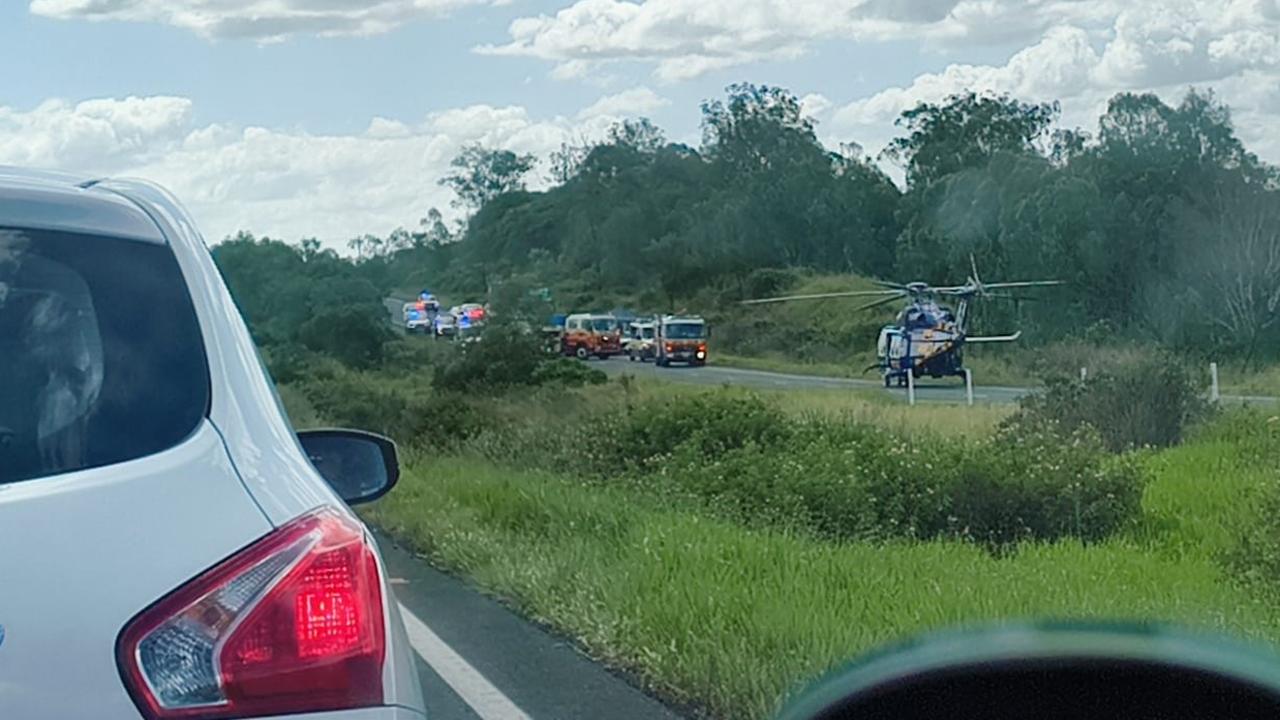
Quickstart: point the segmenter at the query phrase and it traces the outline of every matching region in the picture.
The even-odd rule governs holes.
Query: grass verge
[[[468,458],[414,458],[398,489],[368,510],[369,518],[441,565],[468,576],[529,615],[575,637],[592,655],[636,672],[650,688],[670,698],[699,705],[718,718],[768,717],[788,693],[847,657],[910,633],[974,621],[1036,617],[1161,619],[1268,641],[1280,637],[1276,620],[1251,595],[1228,582],[1212,555],[1238,517],[1229,487],[1206,507],[1194,479],[1215,450],[1167,460],[1180,471],[1155,482],[1146,497],[1152,519],[1132,534],[1089,547],[1076,542],[1022,545],[1010,556],[998,558],[964,542],[825,543],[776,531],[752,530],[661,505],[659,500],[624,488],[583,484],[554,475],[508,469]]]

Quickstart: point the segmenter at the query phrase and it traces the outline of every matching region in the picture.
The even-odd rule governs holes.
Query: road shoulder
[[[436,569],[414,555],[388,535],[375,529],[376,537],[399,601],[423,622],[442,640],[529,717],[565,720],[612,717],[645,720],[676,720],[681,716],[582,653],[572,642],[547,632],[462,581]]]

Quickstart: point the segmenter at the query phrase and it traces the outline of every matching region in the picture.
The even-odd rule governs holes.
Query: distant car
[[[437,337],[451,337],[457,334],[458,327],[458,322],[456,317],[451,313],[441,313],[434,319],[434,332]]]
[[[406,332],[413,333],[426,333],[431,331],[435,315],[422,301],[405,303],[403,307],[403,321]]]
[[[25,720],[279,717],[337,720],[422,720],[426,714],[413,656],[378,549],[363,522],[348,506],[386,493],[398,478],[395,449],[388,439],[352,431],[294,431],[246,327],[191,217],[166,191],[147,183],[0,170],[0,465],[0,717]]]
[[[631,322],[629,326],[624,345],[625,351],[631,361],[649,361],[655,357],[656,329],[656,324],[652,322]]]
[[[463,324],[464,319],[469,324],[479,324],[484,322],[487,318],[487,310],[484,305],[477,303],[466,303],[451,309],[451,313]]]

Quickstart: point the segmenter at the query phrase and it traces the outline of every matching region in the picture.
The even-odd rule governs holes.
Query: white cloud
[[[452,195],[437,183],[462,145],[472,142],[545,156],[565,141],[601,138],[618,117],[603,114],[577,120],[531,118],[523,108],[478,105],[437,112],[415,124],[374,117],[364,133],[349,135],[319,135],[254,127],[197,126],[192,123],[192,104],[188,99],[169,97],[128,98],[70,103],[53,99],[27,111],[0,106],[0,164],[62,169],[89,175],[129,175],[150,178],[167,186],[186,202],[211,242],[241,229],[288,239],[314,235],[336,247],[355,234],[388,232],[398,226],[413,227],[432,205],[447,211]],[[545,182],[540,168],[528,177],[533,187]]]
[[[578,118],[588,118],[601,115],[620,116],[630,116],[647,114],[668,105],[670,101],[656,93],[648,87],[641,86],[614,94],[604,96],[591,105],[585,108],[578,114]]]
[[[871,42],[907,38],[942,43],[1008,41],[1031,39],[1050,25],[1064,23],[1091,24],[1113,16],[1097,6],[1111,7],[1117,0],[1089,4],[1060,0],[1026,3],[1016,0],[630,0],[579,0],[553,14],[518,18],[509,25],[509,43],[476,47],[477,53],[532,57],[556,63],[553,78],[581,78],[604,65],[622,60],[654,63],[656,78],[664,82],[688,80],[710,71],[758,61],[794,58],[807,53],[817,41],[840,39]]]
[[[803,114],[811,118],[819,119],[824,116],[832,106],[832,101],[825,96],[819,93],[811,93],[800,98],[800,104]]]
[[[29,6],[33,14],[64,20],[119,21],[165,24],[192,31],[206,38],[249,38],[260,41],[278,41],[294,35],[371,35],[386,32],[416,18],[437,16],[451,9],[465,5],[484,3],[488,0],[31,0]]]
[[[13,164],[46,166],[55,164],[90,165],[103,171],[110,171],[147,161],[151,156],[163,153],[181,143],[189,129],[192,109],[191,102],[185,98],[157,96],[145,98],[131,97],[119,100],[89,100],[73,105],[61,100],[48,100],[27,113],[0,106],[0,156]]]
[[[1280,11],[1251,0],[1220,2],[1181,0],[1174,2],[1135,2],[1113,12],[1107,27],[1058,25],[1047,29],[1037,42],[1015,53],[1004,65],[951,64],[940,72],[918,75],[909,85],[888,88],[845,105],[835,112],[830,127],[836,139],[855,139],[870,148],[881,148],[893,133],[892,123],[902,111],[922,102],[935,102],[965,90],[1002,92],[1027,101],[1061,101],[1064,125],[1092,128],[1109,97],[1121,91],[1155,92],[1168,101],[1175,101],[1193,85],[1212,88],[1232,107],[1240,136],[1263,156],[1279,160],[1280,140],[1267,131],[1280,100]]]

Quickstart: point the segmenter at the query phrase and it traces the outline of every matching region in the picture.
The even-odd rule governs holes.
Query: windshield
[[[1280,648],[1280,0],[12,0],[0,3],[0,227],[72,227],[83,236],[26,230],[7,247],[11,276],[0,304],[0,514],[0,720],[130,716],[246,716],[353,716],[770,720],[827,671],[923,633],[992,623],[1116,621],[1176,626]],[[357,509],[379,542],[376,602],[323,579],[251,647],[190,638],[142,683],[114,644],[128,618],[159,606],[238,548],[337,497],[308,488],[292,437],[237,420],[268,394],[237,392],[224,414],[219,386],[248,355],[215,332],[239,312],[297,425],[364,430],[393,440],[401,470],[395,490]],[[167,503],[206,497],[173,469],[170,493],[120,484],[127,509],[80,498],[103,522],[13,539],[10,497],[62,493],[72,470],[145,459],[188,438],[206,406],[226,445],[232,490],[256,496],[251,524],[210,510],[209,525],[143,537],[135,517],[166,518]],[[29,586],[103,610],[65,619],[67,637],[98,644],[83,650],[35,638],[8,598],[9,564],[44,570],[31,548],[83,547],[108,531],[165,556],[124,573],[97,566],[50,571]],[[195,222],[231,300],[201,255],[127,240],[89,207],[58,215],[31,191],[130,204],[128,176],[169,184],[191,215],[144,207],[161,229]],[[160,705],[173,688],[243,680],[216,706]],[[32,642],[56,659],[39,674],[65,693],[35,692],[5,671],[36,666]],[[68,576],[137,593],[121,604],[65,585]],[[249,446],[261,462],[292,458],[291,472],[262,472],[241,456]],[[196,310],[218,307],[198,334],[181,284],[188,278]],[[327,667],[323,683],[295,676],[298,662]],[[371,606],[386,637],[357,636]],[[939,700],[936,717],[987,717]],[[13,705],[17,696],[50,703],[41,717]],[[380,665],[343,660],[356,645],[380,657]],[[1047,689],[1030,717],[1056,715]],[[116,692],[111,702],[81,698],[95,687]],[[398,647],[402,616],[417,647]],[[342,684],[375,670],[384,683]]]
[[[0,484],[121,462],[148,455],[178,443],[193,431],[208,403],[208,379],[201,336],[183,280],[167,247],[134,241],[64,233],[0,228],[0,399]]]
[[[672,339],[698,339],[703,337],[705,330],[705,326],[700,323],[672,323],[664,326],[665,337]]]

